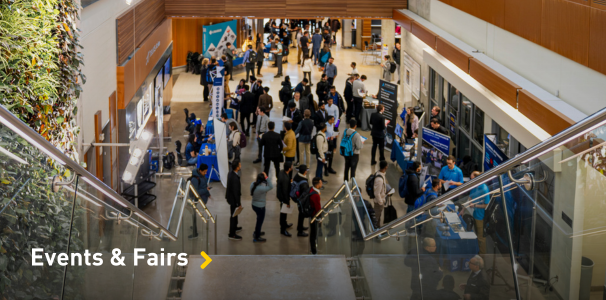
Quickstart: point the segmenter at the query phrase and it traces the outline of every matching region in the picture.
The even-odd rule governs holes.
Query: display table
[[[392,145],[391,157],[390,157],[392,161],[396,161],[398,165],[404,172],[406,170],[415,162],[411,160],[407,160],[405,153],[403,149],[399,143],[395,142]]]
[[[450,261],[449,271],[469,271],[468,264],[469,260],[474,256],[479,253],[478,239],[462,239],[459,234],[455,232],[450,227],[450,236],[445,236],[444,234],[438,227],[447,224],[441,223],[439,219],[434,219],[433,221],[436,229],[436,233],[435,237],[437,248],[436,252],[440,255],[440,264],[443,265],[445,258]],[[459,216],[463,229],[467,227],[467,225],[461,216]],[[447,206],[452,211],[456,210],[454,204],[448,204]]]
[[[214,128],[213,121],[209,116],[209,119],[206,124],[205,131],[205,135],[209,135],[214,134]]]
[[[372,113],[376,112],[376,108],[365,108],[362,104],[362,109],[360,117],[361,121],[361,130],[366,131],[372,130],[372,126],[370,122],[370,118],[372,114]],[[377,101],[377,99],[375,99],[369,96],[368,96],[363,100],[369,102],[373,101]]]
[[[238,57],[233,60],[233,65],[234,67],[239,66],[243,64],[244,64],[244,58],[242,57]]]
[[[218,170],[218,160],[216,155],[201,155],[207,145],[211,152],[211,153],[216,150],[216,144],[209,144],[205,143],[201,145],[200,152],[197,158],[197,163],[196,167],[198,168],[203,163],[208,166],[207,178],[209,178],[214,181],[220,181]],[[213,169],[214,166],[214,171]]]

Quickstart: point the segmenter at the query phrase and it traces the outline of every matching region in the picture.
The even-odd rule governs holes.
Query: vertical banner
[[[237,20],[232,20],[234,21],[225,22],[212,25],[203,26],[203,46],[202,50],[205,57],[209,58],[212,56],[219,58],[223,55],[226,48],[226,43],[230,42],[234,46],[237,40]]]
[[[498,166],[508,159],[508,158],[497,146],[493,141],[494,135],[484,135],[484,153],[485,151],[484,159],[484,171],[487,171],[494,167]]]
[[[451,111],[449,114],[449,126],[450,132],[451,132],[453,136],[456,136],[456,117]]]
[[[213,78],[213,85],[211,97],[212,105],[212,110],[210,116],[215,118],[219,118],[221,116],[223,108],[225,95],[224,94],[224,76],[223,78],[224,71],[224,67],[216,66],[216,69],[213,71],[211,71],[211,78]]]
[[[397,109],[398,111],[397,92],[398,86],[386,81],[380,80],[380,85],[378,97],[380,103],[385,107],[384,116],[386,117],[386,121],[389,121],[386,127],[385,149],[391,151],[392,147],[395,137],[395,128],[398,116]]]
[[[423,164],[429,166],[429,175],[438,175],[442,167],[446,165],[446,159],[450,152],[450,137],[446,135],[437,132],[428,128],[422,127],[422,148],[420,157]]]
[[[220,180],[223,186],[226,187],[229,168],[226,131],[226,124],[222,122],[218,117],[213,120],[214,131],[216,144],[216,148],[218,167],[217,165]]]

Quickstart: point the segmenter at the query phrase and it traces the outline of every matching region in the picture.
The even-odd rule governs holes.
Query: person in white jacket
[[[310,59],[308,54],[304,54],[304,56],[301,65],[301,69],[305,78],[309,77],[309,86],[313,86],[311,79],[311,72],[313,68],[313,63],[311,57]]]
[[[317,135],[315,136],[315,140],[317,148],[317,152],[316,156],[317,158],[317,162],[316,177],[320,178],[324,182],[326,183],[326,181],[322,179],[323,171],[328,161],[327,162],[326,154],[329,150],[328,143],[326,136],[327,127],[325,123],[320,123],[317,128]]]
[[[383,210],[386,203],[386,195],[388,190],[388,186],[386,180],[386,171],[388,167],[387,161],[382,160],[379,164],[380,170],[376,174],[374,182],[374,196],[375,194],[374,203],[374,209],[376,216],[378,225],[382,223],[380,221]]]

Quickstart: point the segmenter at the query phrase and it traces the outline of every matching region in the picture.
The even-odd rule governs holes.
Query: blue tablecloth
[[[443,264],[445,259],[447,259],[451,262],[449,267],[451,271],[469,271],[468,262],[472,257],[479,253],[479,247],[477,239],[461,239],[458,233],[455,233],[450,227],[450,236],[444,236],[442,231],[437,227],[446,224],[442,223],[437,219],[433,220],[436,226],[436,233],[437,253],[440,254],[440,263]],[[461,217],[459,217],[462,227],[466,229],[467,225]],[[454,205],[447,205],[451,211],[455,210]]]
[[[199,154],[197,158],[197,169],[203,163],[208,166],[207,179],[210,175],[210,179],[214,181],[220,181],[218,170],[218,160],[216,155],[209,155],[207,156]],[[200,152],[202,154],[207,145],[211,152],[216,150],[216,145],[214,144],[205,144],[207,143],[201,145]],[[213,169],[214,166],[214,171]]]
[[[214,134],[214,127],[213,122],[214,121],[210,120],[208,121],[207,121],[205,129],[205,135],[209,135]]]
[[[392,161],[397,161],[398,164],[400,168],[404,171],[408,169],[414,162],[406,159],[405,155],[401,146],[396,142],[395,141],[392,145],[391,157],[390,157]]]
[[[244,62],[244,57],[239,57],[233,60],[233,66],[239,66],[243,64]]]

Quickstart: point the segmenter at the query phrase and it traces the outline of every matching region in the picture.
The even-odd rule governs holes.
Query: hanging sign
[[[508,159],[508,158],[496,145],[491,138],[494,135],[484,135],[484,153],[485,151],[484,160],[484,171],[487,171],[501,164]]]

